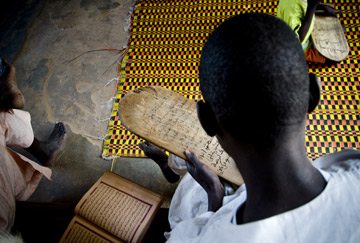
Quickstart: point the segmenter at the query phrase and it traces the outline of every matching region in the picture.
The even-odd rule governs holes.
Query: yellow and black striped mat
[[[156,85],[166,87],[194,100],[201,99],[197,72],[201,49],[207,37],[218,25],[231,16],[247,12],[258,12],[276,15],[278,1],[256,0],[243,1],[234,0],[144,0],[136,3],[132,16],[129,45],[127,52],[121,63],[120,70],[120,79],[117,96],[113,107],[106,137],[103,147],[103,158],[110,159],[116,156],[142,157],[144,155],[137,145],[141,140],[125,129],[121,124],[118,117],[118,105],[122,96],[132,89],[142,86]],[[360,73],[359,61],[360,53],[360,25],[360,5],[358,0],[327,0],[343,12],[339,19],[346,29],[346,35],[350,48],[349,56],[339,64],[326,65],[309,64],[309,69],[320,77],[323,89],[321,98],[321,102],[316,110],[308,116],[306,139],[307,152],[310,158],[314,159],[322,155],[347,148],[360,148],[360,118],[359,114],[360,106],[360,83],[359,79]]]

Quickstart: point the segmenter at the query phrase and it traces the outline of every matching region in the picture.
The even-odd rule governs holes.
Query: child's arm
[[[322,10],[325,15],[337,17],[337,14],[341,14],[342,12],[341,10],[337,10],[332,4],[327,4],[323,3],[325,4],[319,4],[316,10],[318,11],[320,10],[321,12]]]
[[[305,16],[302,22],[302,24],[298,31],[300,42],[302,42],[306,36],[308,32],[312,22],[312,19],[319,4],[321,0],[308,0],[308,4]]]
[[[220,181],[220,180],[216,173],[210,169],[210,167],[202,163],[197,159],[196,155],[189,151],[186,151],[186,155],[190,161],[186,161],[188,171],[191,175],[203,188],[207,192],[208,200],[208,211],[212,211],[214,212],[218,210],[222,206],[222,202],[224,195],[224,187]]]

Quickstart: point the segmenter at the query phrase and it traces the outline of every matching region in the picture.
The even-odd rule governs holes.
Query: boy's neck
[[[247,189],[247,199],[240,222],[246,223],[270,217],[293,209],[305,204],[313,199],[323,191],[326,185],[326,182],[319,171],[314,167],[311,164],[305,153],[304,139],[301,136],[296,139],[284,140],[275,147],[270,150],[266,151],[250,153],[240,151],[232,155],[235,161],[237,161],[238,167],[244,179]]]

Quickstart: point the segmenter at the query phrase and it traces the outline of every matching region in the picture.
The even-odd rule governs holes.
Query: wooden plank
[[[154,87],[143,87],[129,92],[121,101],[119,105],[119,117],[122,123],[127,129],[146,140],[186,160],[185,150],[190,150],[194,152],[203,163],[209,166],[220,176],[235,184],[239,185],[243,184],[243,180],[238,170],[234,161],[222,148],[215,137],[208,136],[202,127],[197,117],[196,107],[196,103],[188,99],[177,93],[165,88],[153,86]]]
[[[315,49],[322,55],[326,58],[334,61],[339,62],[346,58],[349,52],[349,47],[346,38],[344,34],[343,29],[338,18],[333,16],[323,16],[318,13],[315,17],[315,21],[314,28],[311,34],[312,39]]]

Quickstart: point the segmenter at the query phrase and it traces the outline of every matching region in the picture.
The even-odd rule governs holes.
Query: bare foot
[[[50,165],[59,150],[65,139],[66,135],[66,130],[65,125],[61,122],[57,122],[54,127],[51,133],[46,141],[40,141],[35,138],[33,143],[27,150],[31,153],[39,160],[42,165],[46,166]]]
[[[170,183],[174,183],[178,181],[180,177],[174,172],[171,169],[168,165],[168,157],[164,151],[160,148],[149,142],[145,141],[145,142],[139,144],[138,146],[144,151],[145,155],[153,160],[158,164],[161,169],[162,172],[165,177]]]

